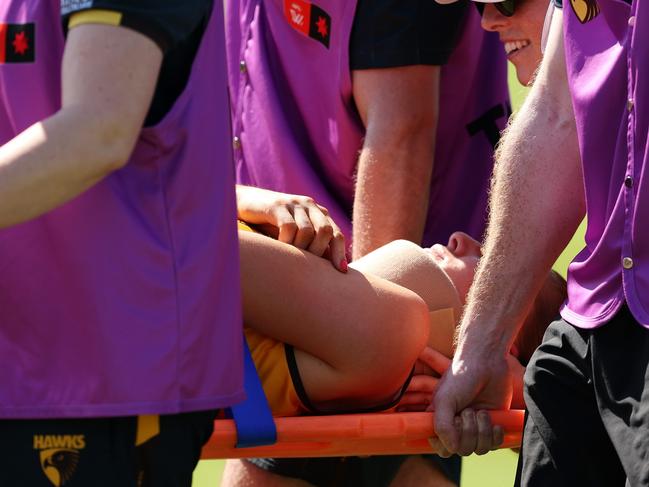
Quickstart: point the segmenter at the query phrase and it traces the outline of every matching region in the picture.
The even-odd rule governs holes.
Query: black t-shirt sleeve
[[[145,35],[155,41],[165,53],[174,46],[185,41],[205,19],[211,8],[213,0],[61,0],[61,11],[64,27],[67,31],[70,18],[75,14],[86,11],[105,11],[116,12],[120,14],[119,25],[133,29]]]
[[[465,22],[468,3],[464,0],[448,5],[442,5],[433,0],[358,0],[350,42],[350,69],[366,69],[405,66],[418,64],[435,65],[446,64],[458,41]]]
[[[85,23],[105,23],[133,29],[153,40],[163,50],[164,56],[152,102],[145,121],[145,126],[151,126],[159,123],[169,111],[185,88],[191,72],[194,59],[198,50],[214,4],[214,0],[61,0],[61,11],[65,32],[71,24],[78,25]],[[214,8],[221,8],[220,3]]]

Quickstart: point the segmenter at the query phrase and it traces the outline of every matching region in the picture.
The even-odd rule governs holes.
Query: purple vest
[[[632,6],[620,0],[599,0],[591,9],[573,9],[571,2],[564,2],[564,32],[568,74],[576,120],[586,191],[588,222],[585,248],[569,266],[568,281],[569,300],[562,312],[564,318],[579,327],[590,328],[606,323],[626,300],[636,320],[649,328],[649,188],[647,135],[649,131],[649,33],[644,30],[649,24],[649,3],[645,0],[636,0]]]
[[[238,0],[229,5],[226,31],[233,116],[235,159],[238,182],[286,192],[309,195],[327,208],[350,240],[355,169],[365,130],[352,100],[351,73],[349,67],[349,42],[356,5],[355,1],[325,0],[313,4],[300,0]],[[504,52],[496,35],[485,33],[480,27],[478,13],[471,9],[462,39],[448,64],[442,68],[440,120],[424,243],[444,242],[454,230],[464,230],[480,239],[484,230],[488,183],[492,168],[493,145],[506,121],[509,109]],[[323,42],[316,19],[328,17],[327,42]]]
[[[242,400],[242,338],[235,207],[226,86],[222,9],[218,1],[196,58],[188,85],[170,112],[157,126],[144,129],[128,164],[74,200],[38,219],[0,231],[0,376],[0,418],[76,417],[174,413],[223,407]],[[33,24],[36,39],[34,62],[0,64],[0,143],[4,143],[31,124],[55,112],[59,108],[60,64],[63,42],[60,30],[59,2],[54,0],[4,1],[0,6],[0,24]]]

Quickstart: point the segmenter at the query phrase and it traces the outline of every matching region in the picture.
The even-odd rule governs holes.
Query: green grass
[[[219,485],[224,465],[224,461],[220,460],[202,460],[198,465],[194,472],[193,479],[193,487],[215,487]]]
[[[501,487],[513,485],[513,481],[516,469],[517,455],[510,450],[499,450],[483,456],[472,456],[464,459],[461,483],[463,487]],[[219,485],[223,469],[224,462],[219,460],[208,460],[200,462],[194,474],[194,487],[214,487]],[[569,245],[557,261],[554,267],[558,272],[565,276],[566,269],[569,262],[584,247],[584,238],[585,224],[582,223]],[[513,109],[518,110],[528,90],[519,85],[510,66],[509,81]]]

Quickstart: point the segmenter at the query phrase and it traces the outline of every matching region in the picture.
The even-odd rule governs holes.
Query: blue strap
[[[240,448],[273,444],[277,441],[277,436],[275,424],[255,366],[247,342],[244,336],[244,382],[247,398],[241,403],[229,408],[229,413],[235,422],[238,439],[236,447]]]

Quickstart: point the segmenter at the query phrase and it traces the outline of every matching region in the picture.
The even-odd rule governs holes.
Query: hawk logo
[[[318,6],[303,0],[284,0],[284,14],[288,22],[295,30],[319,42],[329,49],[331,27],[331,18],[328,13]]]
[[[35,60],[35,23],[19,24],[4,24],[0,23],[0,64],[7,63],[33,63]]]
[[[34,449],[39,450],[40,464],[44,474],[55,487],[63,487],[70,480],[76,471],[80,457],[80,450],[85,448],[85,435],[34,435]]]
[[[594,19],[599,13],[599,7],[596,0],[570,0],[571,7],[575,14],[582,24],[584,24]]]

